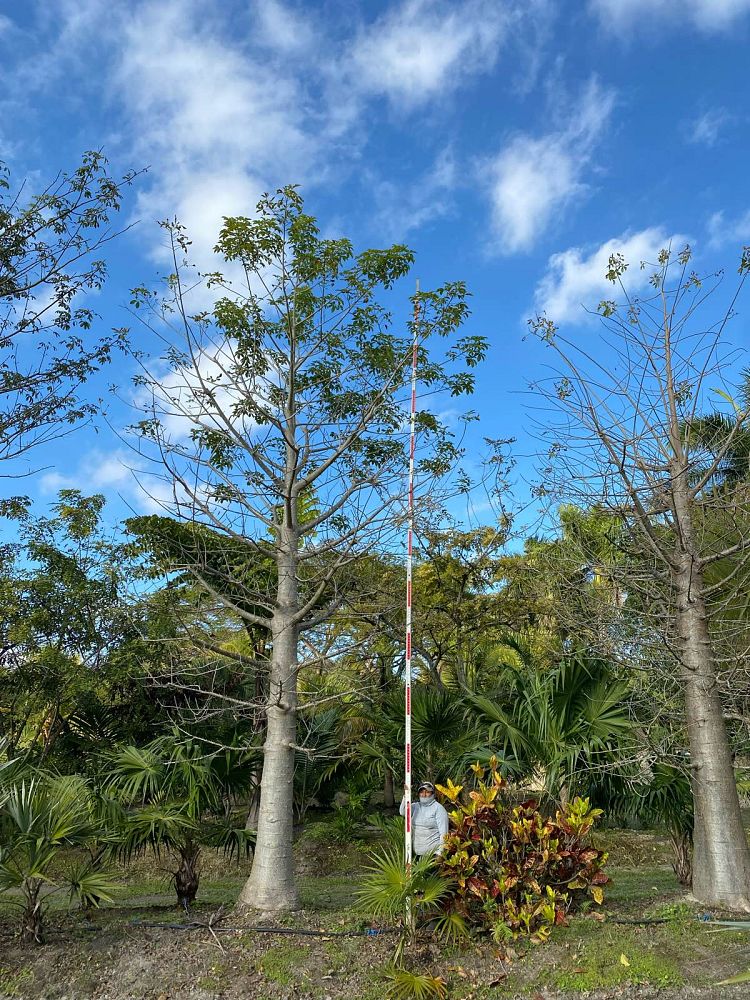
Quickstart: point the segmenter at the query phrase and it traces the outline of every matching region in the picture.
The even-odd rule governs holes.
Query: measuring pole
[[[412,561],[414,518],[414,476],[417,356],[418,330],[420,311],[419,302],[415,301],[414,308],[411,383],[410,438],[408,493],[407,541],[406,572],[407,579],[406,592],[406,627],[405,684],[405,856],[407,875],[410,870],[412,861],[412,843],[411,788],[412,770],[411,701],[412,623]],[[419,294],[419,281],[415,289]],[[410,904],[406,907],[410,912]]]

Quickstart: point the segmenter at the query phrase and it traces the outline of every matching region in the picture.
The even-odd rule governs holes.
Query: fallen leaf
[[[750,970],[739,974],[719,982],[715,985],[727,985],[750,982]]]
[[[624,966],[628,967],[630,966],[630,962],[627,957],[623,952],[620,956],[620,963]]]

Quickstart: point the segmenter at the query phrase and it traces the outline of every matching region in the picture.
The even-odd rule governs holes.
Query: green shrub
[[[111,901],[114,888],[113,875],[105,869],[109,832],[104,824],[96,799],[88,782],[78,775],[56,776],[28,769],[13,772],[13,780],[0,783],[0,892],[10,892],[9,899],[22,909],[21,935],[24,941],[44,942],[45,898],[54,892],[65,890],[85,907],[98,906],[101,901]],[[76,860],[65,856],[70,847],[80,848],[81,854]]]
[[[342,844],[349,843],[361,835],[366,821],[366,817],[368,794],[351,790],[347,794],[347,800],[334,806],[333,816],[329,823],[330,837],[334,842]]]
[[[498,944],[525,936],[537,943],[547,939],[554,925],[566,923],[566,915],[589,897],[601,905],[608,877],[602,870],[607,854],[588,845],[586,837],[602,810],[591,809],[588,799],[576,798],[553,818],[545,818],[532,800],[512,807],[503,803],[504,782],[493,759],[488,770],[475,763],[476,787],[462,797],[463,788],[450,783],[437,789],[452,803],[451,826],[442,854],[436,862],[439,873],[453,882],[453,889],[443,906],[446,913],[460,916],[468,928],[490,931]]]

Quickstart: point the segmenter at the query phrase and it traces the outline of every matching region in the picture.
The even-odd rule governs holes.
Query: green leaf
[[[747,971],[718,982],[715,985],[719,986],[750,982],[750,969]]]

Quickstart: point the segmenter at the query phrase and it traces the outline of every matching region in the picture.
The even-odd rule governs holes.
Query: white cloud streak
[[[201,17],[199,4],[173,1],[144,4],[123,31],[116,83],[126,102],[126,114],[132,124],[139,154],[153,163],[154,184],[138,199],[137,214],[153,220],[174,214],[185,224],[194,244],[199,264],[206,267],[223,215],[251,214],[263,188],[281,183],[290,176],[303,181],[316,154],[316,142],[304,125],[305,102],[295,78],[273,73],[259,60],[250,59]]]
[[[639,268],[642,261],[656,265],[658,252],[667,246],[678,252],[690,241],[682,234],[670,234],[661,227],[652,227],[633,233],[627,233],[609,240],[587,253],[582,248],[574,247],[549,257],[546,273],[537,286],[534,301],[534,312],[545,314],[558,325],[586,322],[590,314],[585,310],[593,310],[603,298],[617,298],[616,289],[605,277],[611,255],[621,253],[630,266],[624,280],[630,292],[634,292],[646,287],[654,268]]]
[[[697,29],[708,34],[725,32],[750,12],[750,0],[590,0],[589,6],[607,30],[615,32],[625,29],[638,28],[652,32],[656,23],[689,22]]]
[[[453,194],[458,182],[458,170],[453,150],[447,147],[439,154],[431,168],[415,180],[408,182],[383,180],[373,176],[370,180],[370,189],[375,205],[375,219],[377,226],[388,240],[402,241],[413,231],[450,214],[453,209]]]
[[[311,19],[306,18],[299,10],[277,0],[257,0],[252,8],[253,20],[253,30],[258,33],[259,40],[273,50],[289,55],[307,53],[316,47],[317,32]]]
[[[709,219],[707,226],[709,248],[715,250],[725,249],[730,246],[739,247],[750,244],[750,208],[745,213],[733,219],[727,219],[723,211],[715,212]]]
[[[708,110],[690,122],[686,123],[687,140],[693,144],[706,146],[710,148],[716,145],[724,128],[731,123],[732,117],[724,108],[716,108]]]
[[[66,488],[82,488],[89,493],[114,489],[123,491],[129,495],[135,495],[140,491],[134,474],[139,467],[135,454],[125,449],[105,452],[98,449],[93,449],[85,454],[74,474],[62,474],[55,470],[40,476],[39,483],[42,493],[50,495]]]
[[[401,4],[390,7],[378,20],[361,30],[350,55],[352,77],[360,91],[387,95],[393,102],[414,106],[455,88],[469,76],[489,70],[495,65],[500,46],[512,21],[512,4],[484,4],[478,0],[449,3],[445,0],[406,0]]]
[[[490,198],[497,249],[503,254],[530,250],[558,213],[588,189],[583,175],[591,160],[592,154],[608,122],[615,104],[614,92],[604,88],[593,78],[589,83],[578,106],[571,109],[568,123],[559,130],[536,137],[524,133],[514,136],[488,166],[485,172]]]

